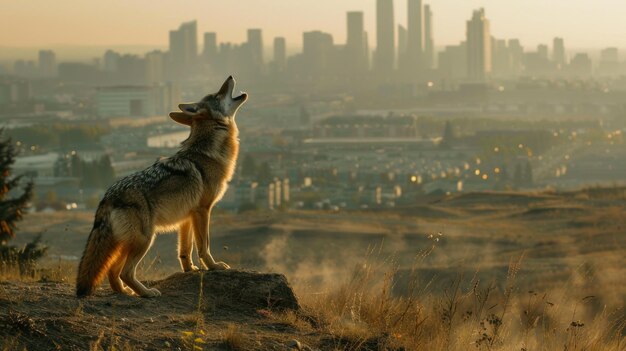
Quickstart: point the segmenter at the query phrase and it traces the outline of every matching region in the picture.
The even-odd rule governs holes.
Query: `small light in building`
[[[411,182],[415,183],[416,181],[417,183],[417,175],[416,177],[415,175],[411,177]]]
[[[475,173],[475,175],[479,176],[481,173],[482,172],[478,169],[476,169],[474,173]]]
[[[489,178],[487,174],[483,174],[482,177],[483,180],[487,180]]]
[[[500,168],[496,167],[494,170],[494,171],[496,174],[500,174],[501,170]]]
[[[479,165],[481,164],[481,159],[479,158],[476,159],[476,164]]]
[[[37,148],[33,145],[33,146],[30,147],[30,150],[33,151]]]
[[[433,87],[434,86],[434,82],[430,81],[427,83],[428,87]]]
[[[76,151],[74,150],[72,151],[71,152],[72,157],[73,156],[76,155]]]
[[[519,144],[518,147],[520,149],[521,149],[525,146],[523,144]]]
[[[17,141],[16,144],[17,146],[21,146],[22,142],[21,144],[21,141]]]
[[[499,152],[500,148],[499,150],[499,147],[495,147],[494,150],[494,152],[497,152],[495,153]]]
[[[501,92],[503,92],[505,90],[504,86],[499,86],[498,90]]]
[[[558,137],[559,135],[559,133],[558,132],[554,132],[553,135],[554,137]]]

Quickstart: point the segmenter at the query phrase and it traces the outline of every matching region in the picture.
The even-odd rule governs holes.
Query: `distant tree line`
[[[81,144],[89,144],[100,141],[100,137],[109,133],[109,129],[101,125],[89,125],[63,124],[57,123],[50,125],[36,125],[11,129],[7,130],[7,134],[13,141],[22,143],[24,145],[38,145],[45,148],[57,148],[70,149]]]
[[[241,175],[243,178],[258,182],[262,184],[267,184],[273,181],[274,177],[272,173],[271,167],[267,161],[262,162],[259,166],[251,154],[246,154],[243,159],[241,166]]]
[[[115,178],[115,173],[109,156],[105,155],[96,160],[90,161],[83,161],[78,154],[75,153],[70,156],[60,155],[55,163],[54,170],[55,177],[73,177],[81,179],[81,188],[106,188],[114,182]]]

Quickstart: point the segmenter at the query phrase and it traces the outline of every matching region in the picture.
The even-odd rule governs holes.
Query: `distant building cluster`
[[[230,210],[309,208],[334,210],[402,206],[431,195],[473,191],[529,189],[540,187],[575,187],[584,184],[623,182],[626,177],[623,142],[626,125],[626,66],[617,48],[607,48],[596,54],[568,50],[562,36],[530,50],[517,38],[498,38],[485,9],[475,9],[465,22],[465,39],[456,45],[436,46],[435,12],[421,0],[407,0],[407,17],[399,22],[395,17],[394,0],[376,0],[376,33],[367,33],[364,12],[346,12],[346,42],[338,44],[331,34],[320,30],[304,31],[301,43],[288,43],[284,37],[264,38],[262,28],[247,29],[245,43],[220,42],[218,32],[199,33],[196,21],[186,22],[169,32],[168,47],[138,55],[106,50],[91,62],[70,62],[59,59],[52,50],[41,50],[36,60],[16,60],[11,70],[0,67],[0,117],[20,154],[14,170],[35,178],[38,200],[44,207],[60,199],[92,208],[112,180],[135,172],[174,152],[190,133],[187,128],[172,122],[165,116],[183,101],[193,101],[217,89],[227,74],[233,74],[252,97],[236,121],[240,128],[241,148],[237,172],[220,206]]]
[[[287,84],[295,88],[308,84],[332,89],[349,86],[353,89],[366,90],[388,85],[402,86],[412,91],[412,95],[424,91],[457,89],[460,85],[492,82],[523,77],[588,79],[593,76],[608,77],[626,73],[626,64],[622,61],[617,48],[605,48],[595,63],[587,52],[569,53],[562,37],[554,38],[551,46],[543,44],[534,49],[525,48],[519,39],[505,39],[496,37],[485,9],[474,10],[466,24],[465,40],[461,43],[440,48],[436,47],[434,28],[435,15],[429,5],[420,0],[407,0],[407,17],[404,24],[398,24],[394,16],[394,0],[376,0],[376,48],[370,46],[370,34],[365,32],[364,12],[348,12],[346,16],[347,38],[345,43],[336,43],[332,35],[319,30],[303,32],[300,53],[288,55],[288,44],[284,37],[277,37],[270,41],[273,49],[269,51],[261,29],[247,29],[247,41],[240,44],[219,42],[218,33],[210,32],[199,34],[196,21],[182,23],[179,28],[169,32],[169,49],[165,51],[150,51],[143,56],[119,53],[110,49],[92,63],[78,62],[58,62],[55,53],[49,50],[41,50],[37,61],[19,60],[14,63],[13,72],[17,77],[32,78],[47,78],[58,77],[65,82],[80,82],[100,86],[122,85],[151,86],[165,83],[188,83],[212,77],[221,77],[227,72],[267,85]]]

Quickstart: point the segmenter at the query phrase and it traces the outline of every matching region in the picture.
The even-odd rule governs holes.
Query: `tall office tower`
[[[543,44],[539,44],[537,48],[537,53],[540,59],[544,60],[548,60],[549,54],[549,49],[548,45]]]
[[[192,21],[181,24],[178,30],[172,30],[169,34],[169,56],[171,67],[172,78],[181,78],[190,73],[191,66],[195,65],[197,62],[198,49],[197,51],[197,25],[196,21]]]
[[[273,56],[275,68],[280,72],[284,71],[286,68],[287,57],[286,50],[286,41],[284,37],[276,37],[274,40],[274,58]]]
[[[103,58],[103,70],[106,72],[115,72],[117,71],[117,67],[120,56],[120,54],[112,50],[107,50],[104,55]]]
[[[43,77],[52,77],[56,75],[56,57],[55,53],[51,50],[39,50],[38,61],[39,74]]]
[[[398,69],[403,72],[406,72],[408,69],[407,64],[408,66],[408,55],[407,51],[408,45],[408,33],[406,27],[402,26],[403,25],[398,25],[398,42],[397,46],[398,50],[397,54],[398,60]]]
[[[445,80],[446,84],[443,88],[448,89],[452,88],[456,82],[467,78],[467,52],[468,52],[466,43],[462,42],[461,44],[452,46],[446,46],[439,54],[438,63],[439,61],[438,67],[439,75]]]
[[[434,44],[433,21],[433,14],[430,5],[425,5],[424,8],[424,63],[426,69],[430,69],[434,68],[435,64],[435,49]]]
[[[365,54],[365,66],[366,70],[370,70],[370,55],[371,51],[370,50],[369,39],[369,35],[367,31],[364,31],[363,38]]]
[[[150,52],[145,55],[146,76],[146,83],[150,85],[155,84],[161,83],[165,81],[165,54],[158,50]]]
[[[306,76],[317,77],[325,75],[329,71],[330,65],[330,61],[333,55],[334,44],[332,35],[319,31],[303,32],[303,38],[302,67],[304,71],[302,73]]]
[[[506,40],[502,39],[496,39],[494,38],[492,43],[493,51],[493,57],[492,61],[493,67],[493,76],[499,78],[503,78],[511,76],[512,72],[511,65],[511,54],[509,49],[507,46]]]
[[[566,63],[566,56],[564,43],[564,39],[562,38],[556,37],[553,41],[553,61],[557,64],[557,68],[559,69],[563,69],[565,67]]]
[[[204,32],[203,48],[202,57],[204,62],[207,63],[213,64],[212,60],[213,61],[216,59],[218,51],[217,46],[218,48],[217,39],[217,34],[213,32]]]
[[[610,47],[602,50],[600,56],[600,62],[598,66],[597,73],[603,76],[614,76],[621,75],[622,68],[620,70],[621,63],[619,60],[619,49],[615,47]]]
[[[570,62],[568,67],[568,71],[569,75],[578,78],[589,78],[592,74],[592,61],[587,53],[578,53],[572,58]]]
[[[606,48],[601,51],[600,60],[603,62],[611,63],[615,63],[619,62],[619,49],[616,47],[608,47],[610,48]]]
[[[478,82],[486,82],[492,70],[492,54],[490,28],[490,22],[485,16],[485,12],[482,8],[473,12],[472,20],[467,21],[468,77],[471,81]]]
[[[390,73],[393,71],[395,62],[395,44],[394,11],[393,0],[377,0],[377,45],[375,57],[375,69],[380,73]]]
[[[511,59],[511,74],[514,76],[518,76],[523,71],[524,67],[524,49],[519,40],[517,39],[510,39],[508,42],[508,46]]]
[[[251,56],[250,58],[253,64],[259,68],[263,65],[264,61],[263,54],[263,50],[262,29],[248,29],[247,34],[247,42]]]
[[[426,66],[423,58],[424,50],[424,13],[423,11],[422,0],[408,0],[408,17],[407,28],[408,32],[407,61],[408,69],[407,73],[418,74]]]
[[[365,38],[363,12],[347,12],[347,28],[346,57],[346,68],[351,75],[361,73],[367,69],[367,54],[365,46]]]

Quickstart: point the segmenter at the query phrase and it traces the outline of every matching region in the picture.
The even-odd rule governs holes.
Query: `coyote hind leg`
[[[121,252],[121,255],[117,257],[109,269],[108,274],[108,278],[110,286],[114,292],[130,295],[134,294],[130,288],[126,287],[120,277],[120,274],[124,266],[126,261],[126,257],[125,252]]]
[[[127,252],[127,259],[120,276],[123,282],[137,294],[142,297],[154,297],[162,295],[156,288],[149,289],[136,278],[136,268],[147,252],[151,245],[154,238],[154,234],[149,238],[139,234],[140,238],[135,238],[131,244],[130,242],[125,249]]]

